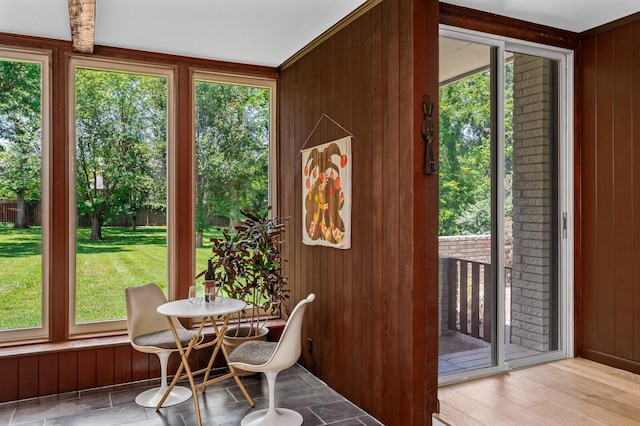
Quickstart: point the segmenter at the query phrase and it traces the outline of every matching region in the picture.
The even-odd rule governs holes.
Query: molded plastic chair
[[[313,293],[297,304],[290,316],[285,327],[279,342],[255,341],[246,342],[238,346],[229,356],[229,365],[245,370],[255,372],[263,372],[267,378],[269,393],[269,408],[255,411],[244,417],[241,423],[243,426],[252,425],[265,425],[278,426],[301,425],[303,421],[302,416],[293,410],[275,407],[275,386],[276,378],[279,372],[290,367],[297,362],[301,352],[301,328],[306,306],[316,298]]]
[[[165,295],[157,284],[151,283],[140,286],[125,288],[128,332],[132,347],[139,351],[147,353],[154,353],[159,357],[162,377],[161,387],[147,390],[138,395],[135,400],[137,404],[146,407],[155,407],[168,388],[167,379],[167,366],[170,353],[178,351],[174,337],[168,322],[167,317],[157,312],[157,307],[167,302]],[[192,391],[186,387],[175,386],[161,407],[176,405],[189,399],[192,395]],[[196,333],[185,329],[176,318],[171,318],[183,346],[187,346],[192,338]]]

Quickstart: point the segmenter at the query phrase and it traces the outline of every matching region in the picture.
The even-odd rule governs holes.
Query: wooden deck
[[[579,358],[573,358],[527,368],[498,375],[440,387],[438,393],[440,412],[438,418],[442,423],[459,426],[498,425],[640,425],[640,376],[635,374]]]

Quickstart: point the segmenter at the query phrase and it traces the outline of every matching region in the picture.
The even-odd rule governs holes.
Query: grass
[[[125,318],[127,313],[124,298],[124,288],[153,281],[166,291],[167,283],[167,264],[166,227],[140,227],[134,232],[125,227],[103,227],[103,241],[89,241],[90,229],[83,228],[77,229],[76,284],[76,323]],[[0,329],[34,327],[42,325],[42,281],[41,230],[38,226],[23,230],[13,228],[12,224],[0,224]],[[205,247],[196,249],[196,268],[204,268],[210,252],[207,239],[218,231],[206,232]]]

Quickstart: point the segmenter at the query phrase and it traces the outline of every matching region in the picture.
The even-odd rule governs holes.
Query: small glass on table
[[[196,305],[202,303],[203,299],[203,297],[204,289],[200,288],[196,284],[192,284],[189,288],[188,299],[191,303]]]

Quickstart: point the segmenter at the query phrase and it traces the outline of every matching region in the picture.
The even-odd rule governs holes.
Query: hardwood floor
[[[531,367],[498,375],[440,387],[438,393],[440,405],[440,419],[443,423],[457,426],[498,425],[640,425],[640,376],[635,374],[579,358],[574,358]]]

